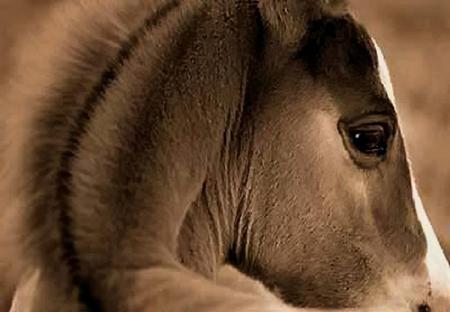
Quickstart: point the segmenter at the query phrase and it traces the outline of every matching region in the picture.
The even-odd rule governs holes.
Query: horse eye
[[[370,156],[374,156],[381,157],[386,155],[388,148],[389,133],[388,128],[380,124],[371,124],[349,129],[349,136],[353,147],[363,154]]]
[[[355,164],[364,169],[371,169],[377,167],[381,162],[385,161],[394,139],[397,127],[397,119],[390,114],[371,114],[362,116],[350,121],[342,120],[338,122],[338,129],[343,140],[344,145]]]

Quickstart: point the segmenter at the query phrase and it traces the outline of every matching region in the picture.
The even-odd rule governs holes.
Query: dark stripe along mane
[[[97,106],[107,90],[116,79],[124,65],[131,56],[134,49],[145,34],[159,23],[163,22],[167,14],[179,6],[179,0],[171,0],[146,19],[143,25],[131,35],[128,41],[124,42],[116,57],[102,74],[100,80],[87,97],[80,109],[76,107],[73,112],[68,112],[68,115],[50,111],[45,113],[39,123],[38,127],[49,133],[41,135],[52,137],[57,129],[67,134],[66,146],[60,153],[58,169],[55,173],[55,192],[54,196],[55,206],[58,210],[59,228],[61,249],[61,259],[67,266],[71,281],[78,290],[78,300],[90,311],[99,311],[100,306],[96,299],[92,297],[86,283],[79,274],[80,265],[72,231],[72,221],[70,215],[70,209],[69,198],[72,193],[71,187],[72,173],[72,163],[78,152],[80,140],[86,132],[86,127],[95,111]],[[40,157],[34,161],[35,172],[41,173],[48,164],[53,162],[49,161],[47,151],[55,149],[55,147],[46,145],[39,146],[37,153]],[[38,205],[31,219],[33,221],[32,228],[39,227],[42,217],[42,213],[47,209]],[[42,185],[40,182],[49,178],[48,176],[37,176],[36,181],[36,193],[39,193]],[[67,127],[67,118],[74,118],[68,124],[72,127]],[[40,237],[36,239],[42,241]]]
[[[37,194],[32,213],[29,217],[29,226],[35,234],[30,243],[30,254],[34,256],[35,246],[39,246],[39,250],[36,256],[38,263],[42,261],[51,270],[58,270],[60,260],[67,266],[61,269],[62,273],[67,271],[70,278],[65,288],[75,287],[79,302],[89,311],[101,311],[101,305],[96,298],[92,296],[89,287],[89,283],[80,273],[80,261],[73,231],[73,219],[71,209],[70,199],[74,196],[72,187],[73,171],[73,161],[78,156],[80,143],[86,133],[86,129],[101,102],[108,90],[115,82],[120,74],[123,67],[133,55],[135,49],[155,26],[165,24],[168,14],[180,9],[180,1],[168,1],[148,17],[140,28],[130,35],[129,39],[123,43],[120,49],[101,75],[100,81],[89,90],[80,92],[76,88],[84,85],[71,78],[54,88],[52,98],[48,101],[56,104],[43,112],[36,123],[36,128],[40,130],[36,135],[33,157],[30,164],[34,176],[30,193]],[[54,219],[58,220],[58,231],[53,227]],[[81,95],[73,96],[78,91]],[[46,189],[41,189],[44,184]],[[95,54],[92,61],[95,62]],[[80,81],[84,78],[79,76]]]

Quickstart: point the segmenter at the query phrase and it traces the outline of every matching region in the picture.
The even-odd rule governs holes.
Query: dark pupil
[[[351,137],[353,145],[362,153],[370,155],[382,156],[386,154],[387,148],[387,139],[385,131],[382,127],[377,127],[372,129],[356,129],[351,132]]]

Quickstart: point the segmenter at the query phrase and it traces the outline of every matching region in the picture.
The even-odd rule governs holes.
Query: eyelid
[[[361,124],[363,125],[353,126],[348,126],[347,131],[348,133],[363,132],[383,132],[383,134],[387,137],[391,137],[393,132],[393,128],[391,124],[386,122],[376,122],[378,123]]]
[[[365,124],[358,126],[350,127],[348,128],[352,131],[371,131],[382,130],[386,130],[385,124],[379,123],[371,123],[369,124]]]
[[[347,120],[341,120],[338,124],[342,124],[344,129],[348,130],[352,130],[364,127],[365,128],[369,127],[373,125],[387,126],[387,129],[384,130],[388,130],[390,135],[394,137],[396,133],[397,129],[397,120],[396,116],[388,112],[378,112],[376,113],[369,113]]]
[[[397,119],[391,114],[382,112],[384,113],[370,113],[349,119],[343,119],[338,122],[338,129],[343,141],[345,147],[351,158],[358,167],[368,170],[376,168],[381,163],[385,161],[388,156],[387,154],[380,157],[375,157],[372,155],[366,155],[358,151],[354,148],[350,138],[350,133],[358,130],[363,131],[371,130],[370,127],[381,126],[386,131],[386,135],[388,138],[387,152],[389,150],[395,137],[397,126]]]

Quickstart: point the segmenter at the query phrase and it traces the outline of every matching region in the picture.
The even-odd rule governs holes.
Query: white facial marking
[[[428,271],[433,292],[436,292],[442,295],[450,297],[450,267],[428,217],[417,189],[417,188],[413,178],[412,185],[413,198],[418,218],[421,224],[426,237],[427,247],[427,252],[425,261]],[[382,52],[380,48],[374,40],[373,41],[377,51],[378,59],[380,80],[384,86],[389,97],[389,98],[395,107],[395,98],[393,88],[390,77],[389,70]]]
[[[40,277],[40,273],[37,269],[33,274],[29,276],[19,284],[14,295],[13,301],[9,312],[29,312],[33,310],[33,303],[35,292],[38,286],[38,282]]]
[[[426,262],[430,279],[432,285],[432,289],[438,291],[440,294],[450,296],[450,267],[448,261],[447,261],[440,244],[424,208],[415,184],[413,181],[413,197],[418,217],[426,237],[427,245],[427,249]]]
[[[395,106],[396,101],[392,83],[391,84],[391,79],[389,70],[387,65],[383,54],[382,51],[374,39],[372,39],[377,52],[378,62],[378,67],[380,78],[381,81],[387,93],[389,98],[394,106]]]

